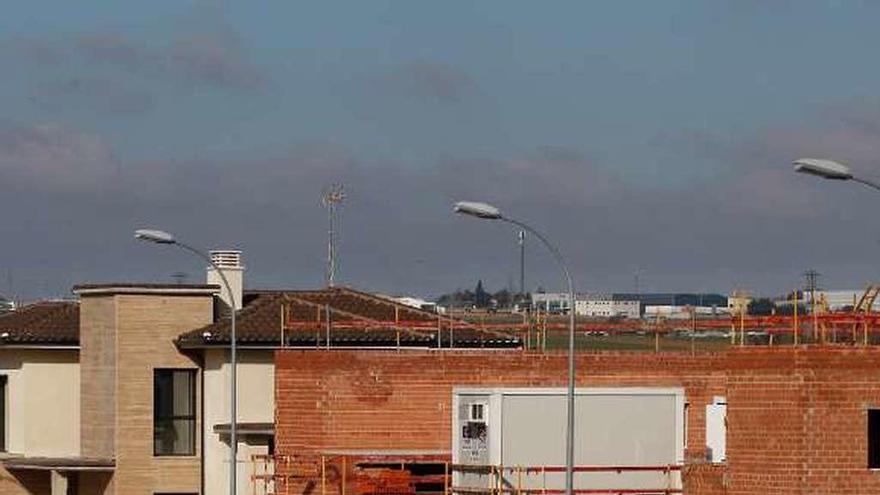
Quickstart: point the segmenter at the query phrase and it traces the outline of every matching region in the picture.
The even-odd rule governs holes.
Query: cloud
[[[37,125],[7,124],[0,126],[0,178],[6,187],[13,187],[45,193],[58,193],[99,194],[118,177],[118,163],[110,147],[98,136],[80,131],[55,123]]]
[[[386,81],[390,87],[425,101],[447,104],[454,104],[461,103],[476,92],[476,85],[473,79],[465,72],[452,66],[440,62],[424,60],[418,60],[406,64],[396,70]]]
[[[154,105],[154,99],[151,93],[130,88],[116,80],[102,78],[84,77],[71,77],[36,85],[30,97],[31,101],[44,108],[55,111],[71,108],[118,114],[138,114],[146,112],[152,109]]]
[[[187,75],[192,79],[220,87],[245,90],[259,89],[265,85],[264,77],[255,67],[246,61],[241,41],[233,31],[227,29],[219,32],[179,39],[168,49],[167,56],[171,69]]]
[[[240,38],[231,29],[223,29],[180,37],[167,46],[157,48],[137,43],[122,34],[107,34],[82,36],[76,41],[76,50],[90,61],[106,64],[138,74],[172,76],[213,87],[236,90],[259,90],[265,85],[265,79],[258,69],[247,60]]]
[[[874,199],[867,190],[793,174],[790,161],[800,155],[831,156],[846,160],[867,176],[880,177],[880,137],[870,124],[879,113],[871,104],[852,104],[820,111],[813,125],[772,126],[742,138],[700,132],[666,136],[668,149],[708,168],[705,178],[671,184],[639,183],[626,180],[607,161],[595,159],[589,150],[546,145],[507,155],[449,153],[417,163],[374,158],[335,142],[304,142],[286,149],[255,149],[242,156],[134,160],[117,158],[103,137],[58,124],[2,126],[0,137],[0,209],[16,212],[1,225],[7,248],[20,266],[39,272],[48,258],[59,266],[44,277],[76,276],[70,282],[157,279],[193,267],[187,258],[156,254],[128,243],[131,228],[154,226],[180,233],[200,247],[242,247],[247,258],[250,287],[320,285],[324,266],[326,214],[320,203],[321,190],[332,182],[344,182],[348,197],[341,210],[340,249],[342,282],[380,291],[430,294],[483,280],[494,289],[517,275],[518,262],[515,235],[508,225],[453,216],[451,202],[464,199],[492,202],[512,216],[535,225],[559,246],[571,263],[579,290],[630,290],[634,271],[640,269],[645,290],[728,290],[738,286],[770,294],[795,287],[803,270],[813,267],[826,274],[829,287],[859,286],[880,276],[875,261],[877,234],[868,220]],[[527,247],[527,285],[556,288],[559,278],[551,258],[532,240]]]
[[[230,28],[216,28],[193,32],[189,31],[172,39],[168,44],[157,44],[138,40],[122,32],[107,32],[82,34],[65,39],[13,38],[0,43],[3,54],[45,65],[57,65],[63,62],[87,63],[106,66],[142,78],[161,78],[220,89],[249,92],[259,91],[265,88],[267,79],[259,67],[249,61],[242,39]]]
[[[59,63],[67,57],[68,51],[64,45],[49,40],[32,38],[17,36],[0,41],[0,54],[7,56],[18,57],[43,65],[54,65]]]
[[[74,46],[75,52],[94,62],[105,63],[118,66],[130,70],[137,70],[145,66],[160,65],[162,57],[158,54],[153,54],[145,47],[136,44],[126,36],[118,33],[84,35],[77,38]]]

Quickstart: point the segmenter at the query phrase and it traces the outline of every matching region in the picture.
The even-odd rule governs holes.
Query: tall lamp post
[[[231,401],[230,422],[230,462],[229,491],[230,495],[236,495],[237,491],[237,411],[237,389],[236,370],[237,366],[236,351],[236,305],[235,296],[224,273],[207,254],[176,239],[172,234],[159,230],[141,229],[135,231],[135,238],[139,240],[158,244],[173,245],[190,252],[208,263],[220,276],[223,282],[231,303],[230,351],[231,367],[230,392]]]
[[[489,204],[478,202],[461,201],[454,204],[453,210],[457,213],[489,220],[498,220],[512,224],[530,233],[540,240],[551,253],[564,275],[568,287],[569,301],[569,328],[567,411],[565,491],[566,495],[572,495],[573,491],[574,455],[574,420],[575,360],[575,307],[574,284],[568,268],[563,257],[556,247],[549,242],[543,235],[533,228],[519,221],[502,215],[499,209]]]

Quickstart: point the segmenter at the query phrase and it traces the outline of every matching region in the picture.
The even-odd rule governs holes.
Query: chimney
[[[219,268],[225,276],[233,293],[235,300],[235,309],[238,310],[242,307],[243,283],[243,274],[244,268],[241,263],[241,251],[235,250],[214,250],[209,252],[212,260]],[[221,286],[220,296],[226,305],[232,307],[232,302],[226,289],[220,274],[212,267],[207,267],[207,283]]]

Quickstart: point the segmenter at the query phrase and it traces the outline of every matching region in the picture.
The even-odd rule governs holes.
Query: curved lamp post
[[[224,273],[207,254],[176,239],[172,234],[159,230],[141,229],[135,231],[135,238],[139,240],[158,244],[173,245],[190,252],[208,263],[220,276],[223,282],[231,303],[230,351],[231,367],[230,392],[231,399],[230,426],[230,445],[231,451],[230,458],[229,495],[236,495],[237,491],[236,477],[237,473],[237,393],[236,370],[237,365],[236,352],[236,305],[235,296]]]
[[[811,158],[801,158],[793,162],[795,171],[827,179],[857,182],[880,191],[880,185],[872,181],[855,176],[852,173],[849,166],[832,160]]]
[[[574,444],[574,424],[575,354],[574,350],[575,336],[575,307],[574,284],[568,268],[563,257],[556,247],[549,242],[543,235],[528,225],[503,215],[498,208],[485,203],[477,202],[462,201],[454,204],[453,210],[457,213],[483,219],[503,221],[514,225],[534,235],[550,251],[563,273],[568,287],[569,301],[569,326],[568,371],[567,408],[565,493],[569,495],[573,493]]]

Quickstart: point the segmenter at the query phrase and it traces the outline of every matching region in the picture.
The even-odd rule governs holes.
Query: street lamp
[[[850,169],[847,165],[829,159],[801,158],[793,162],[795,171],[827,179],[844,181],[849,180],[860,183],[872,188],[880,190],[880,185],[874,182],[853,175]]]
[[[574,420],[575,358],[574,346],[575,340],[575,307],[574,284],[568,268],[562,255],[543,235],[528,225],[503,215],[498,208],[485,203],[477,202],[462,201],[454,204],[453,211],[461,214],[489,220],[500,220],[514,225],[529,232],[542,242],[551,253],[564,274],[568,288],[569,298],[569,333],[568,366],[567,413],[566,460],[565,493],[569,495],[573,494],[574,452]]]
[[[236,495],[237,491],[236,477],[237,473],[237,393],[236,370],[237,365],[236,352],[236,305],[235,296],[224,273],[207,254],[176,239],[172,234],[159,230],[141,229],[135,231],[135,238],[139,240],[158,244],[173,245],[190,252],[208,263],[220,276],[228,293],[231,309],[230,351],[231,367],[230,394],[231,398],[230,445],[231,449],[230,462],[230,472],[229,481],[230,495]]]

